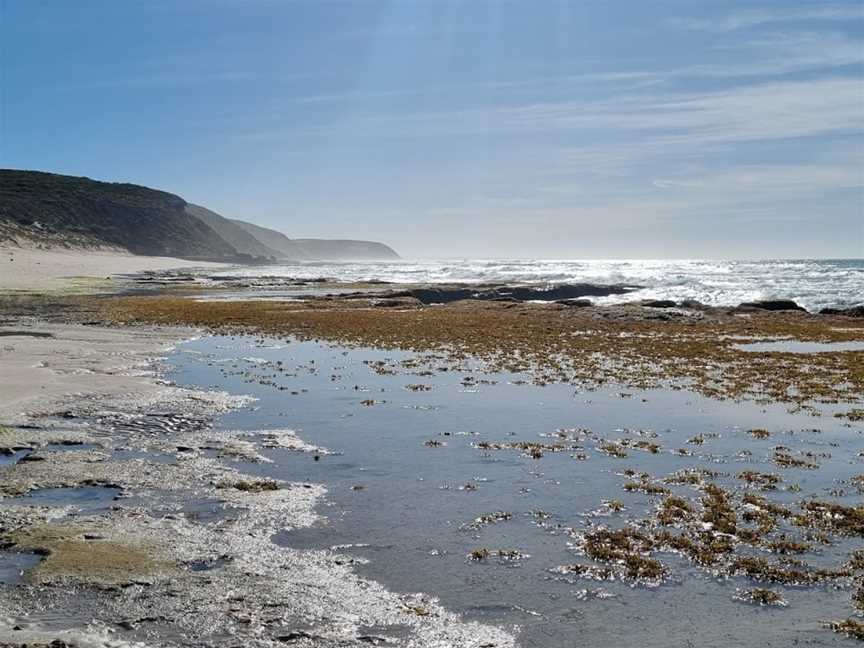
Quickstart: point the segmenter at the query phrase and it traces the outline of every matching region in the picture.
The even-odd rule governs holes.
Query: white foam
[[[496,260],[467,259],[463,260],[432,260],[391,262],[325,263],[254,267],[211,273],[213,277],[240,276],[250,279],[266,277],[289,277],[301,279],[324,277],[347,282],[360,282],[371,279],[399,283],[472,283],[495,282],[526,283],[626,283],[647,286],[639,292],[600,299],[600,303],[613,303],[635,299],[697,300],[710,305],[736,305],[741,302],[763,299],[792,299],[811,311],[826,307],[846,307],[864,303],[864,260],[795,260],[739,261],[685,260]]]

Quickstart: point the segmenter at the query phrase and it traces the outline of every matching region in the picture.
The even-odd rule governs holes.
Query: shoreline
[[[160,359],[175,345],[200,333],[195,330],[163,327],[107,327],[18,318],[1,326],[4,367],[14,358],[16,374],[5,374],[0,405],[0,451],[12,460],[1,465],[0,500],[0,541],[7,551],[35,552],[46,557],[24,574],[27,590],[11,589],[0,605],[0,643],[4,646],[47,646],[58,639],[72,646],[145,648],[149,641],[118,642],[115,627],[127,632],[152,623],[139,608],[145,599],[165,620],[167,636],[192,631],[206,617],[210,627],[238,632],[264,608],[283,618],[284,631],[265,639],[242,631],[251,646],[365,646],[380,641],[360,627],[405,626],[405,645],[514,646],[512,637],[502,630],[459,619],[425,595],[396,594],[353,573],[353,559],[334,551],[302,551],[272,544],[271,537],[288,529],[308,526],[319,518],[314,508],[327,491],[319,484],[263,479],[242,469],[264,460],[260,447],[306,448],[292,431],[212,431],[219,415],[251,405],[245,397],[180,387],[165,381]],[[47,491],[95,489],[118,494],[96,510],[28,506],[26,499],[13,506],[9,500]],[[186,510],[190,502],[221,501],[216,510],[237,511],[214,525],[201,526]],[[71,621],[41,620],[38,611],[48,600]],[[216,560],[221,566],[218,572],[201,572],[189,566]],[[104,595],[104,591],[138,590],[136,600]],[[217,602],[231,600],[234,609],[226,615]],[[97,625],[90,620],[94,606],[102,608]],[[188,450],[199,447],[215,448],[215,458],[205,452]],[[311,592],[306,585],[312,581],[320,585]],[[315,633],[295,629],[312,626]]]
[[[250,407],[249,400],[231,394],[180,387],[166,380],[161,360],[179,343],[201,334],[243,335],[326,342],[346,348],[410,349],[437,371],[454,372],[475,358],[490,372],[524,373],[533,387],[562,383],[590,392],[611,381],[625,388],[691,390],[713,399],[785,404],[789,411],[836,418],[851,426],[864,414],[864,351],[847,350],[815,354],[739,349],[746,342],[796,340],[826,344],[864,342],[864,322],[860,318],[781,311],[662,307],[637,304],[598,306],[502,301],[424,304],[409,296],[359,294],[288,301],[196,301],[167,288],[141,296],[40,294],[2,297],[8,314],[0,329],[1,361],[13,370],[0,377],[0,448],[7,457],[0,492],[0,541],[9,549],[48,556],[23,574],[29,590],[15,589],[0,605],[0,644],[13,646],[62,640],[78,646],[117,646],[117,632],[131,633],[130,647],[146,628],[164,637],[191,630],[182,619],[201,616],[209,626],[239,634],[262,648],[289,643],[300,646],[361,646],[380,640],[387,632],[364,634],[366,628],[407,627],[404,646],[518,646],[509,629],[461,619],[429,596],[397,594],[355,573],[356,558],[339,550],[297,550],[271,542],[279,532],[313,525],[328,491],[321,483],[262,478],[254,467],[268,462],[267,447],[306,453],[322,450],[287,429],[217,430],[220,415]],[[106,606],[99,625],[48,628],[28,615],[44,606],[48,596],[73,618],[84,619],[94,605]],[[8,505],[10,499],[48,492],[69,493],[94,488],[94,509],[75,510],[63,496],[51,506]],[[643,439],[628,446],[620,439],[596,445],[600,455],[654,447]],[[631,483],[635,492],[665,493],[645,476]],[[280,623],[278,632],[260,618],[260,609],[271,610]],[[135,603],[104,592],[136,591]],[[161,622],[142,610],[160,610]],[[655,568],[647,557],[639,569]],[[489,445],[489,452],[511,448]]]

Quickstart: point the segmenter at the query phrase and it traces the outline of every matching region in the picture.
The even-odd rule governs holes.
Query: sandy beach
[[[227,264],[183,260],[169,257],[148,257],[119,252],[92,250],[39,249],[23,247],[0,246],[0,292],[42,292],[46,291],[89,292],[110,287],[110,278],[115,275],[128,274],[149,271],[201,268],[226,268]]]

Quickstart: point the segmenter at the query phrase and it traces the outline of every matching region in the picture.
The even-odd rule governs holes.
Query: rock
[[[837,315],[860,318],[864,317],[864,306],[857,306],[845,309],[829,308],[820,309],[819,313],[823,315]]]
[[[685,300],[680,303],[680,307],[692,310],[698,310],[702,311],[711,310],[713,307],[705,304],[697,300]]]
[[[589,307],[593,305],[592,301],[585,299],[564,299],[562,300],[558,300],[554,303],[570,307],[579,308]]]
[[[388,298],[386,299],[377,299],[372,301],[371,305],[378,308],[402,308],[419,306],[420,302],[414,298],[396,298],[394,299]]]
[[[646,300],[641,302],[641,306],[645,307],[654,308],[674,308],[678,306],[677,302],[670,300]]]
[[[295,642],[306,639],[313,639],[316,637],[308,632],[302,631],[292,631],[285,635],[276,636],[276,640],[283,643],[290,643]]]
[[[792,310],[807,312],[805,309],[792,300],[761,300],[759,301],[740,303],[737,309],[752,310],[783,311]]]
[[[581,284],[564,284],[550,287],[542,286],[515,286],[497,285],[469,286],[463,285],[433,286],[375,295],[376,297],[397,298],[413,297],[424,304],[446,304],[463,300],[500,301],[522,302],[529,301],[539,301],[558,302],[587,297],[601,297],[629,293],[641,287],[621,284]],[[360,293],[356,296],[370,297],[368,293]],[[354,294],[342,296],[351,298]]]

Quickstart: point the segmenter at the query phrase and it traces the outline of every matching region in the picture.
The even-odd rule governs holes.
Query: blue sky
[[[864,5],[860,2],[772,2],[485,0],[441,1],[215,0],[87,1],[0,0],[0,165],[134,182],[171,191],[225,214],[279,229],[291,236],[349,237],[385,240],[407,256],[490,256],[604,258],[864,256]]]

